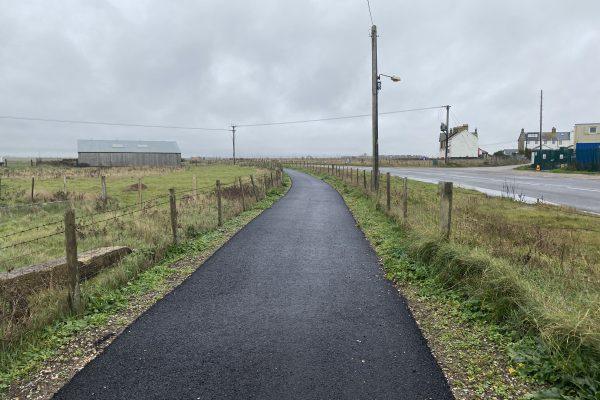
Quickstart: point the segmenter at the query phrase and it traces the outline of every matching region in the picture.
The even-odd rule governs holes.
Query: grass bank
[[[15,382],[21,382],[21,386],[28,387],[27,380],[41,368],[46,361],[57,355],[72,338],[88,330],[104,325],[127,310],[130,305],[142,296],[151,293],[150,304],[165,293],[165,289],[157,296],[155,292],[175,277],[178,282],[198,268],[199,261],[193,257],[203,254],[205,258],[228,240],[231,236],[281,197],[290,185],[289,179],[285,178],[283,187],[276,187],[269,190],[264,198],[248,206],[248,210],[232,216],[225,221],[222,227],[209,229],[191,234],[180,245],[168,245],[159,258],[155,253],[147,251],[138,251],[126,258],[118,265],[104,271],[81,286],[86,310],[79,316],[67,313],[65,290],[51,291],[41,294],[36,308],[32,309],[32,315],[38,315],[38,325],[30,327],[27,333],[21,335],[18,341],[3,342],[0,351],[0,389],[5,397],[15,397]],[[173,268],[173,264],[186,259],[193,259],[186,268]],[[75,364],[82,354],[76,353],[68,357],[78,357],[68,362]],[[53,371],[48,374],[48,380],[57,379]]]
[[[549,206],[523,204],[500,198],[491,198],[466,190],[454,189],[453,233],[449,242],[438,237],[439,207],[436,185],[409,181],[408,219],[404,220],[401,213],[400,179],[392,179],[392,206],[390,212],[384,212],[385,194],[381,192],[378,208],[369,191],[364,189],[362,171],[357,184],[355,175],[347,175],[343,181],[325,174],[318,174],[339,190],[381,257],[389,277],[399,282],[413,281],[426,286],[439,288],[439,292],[458,300],[469,313],[498,326],[507,339],[503,351],[512,355],[517,371],[553,388],[538,394],[538,398],[575,399],[598,399],[600,387],[600,295],[599,218]]]

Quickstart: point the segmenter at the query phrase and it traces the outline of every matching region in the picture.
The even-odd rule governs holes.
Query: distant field
[[[168,188],[175,188],[179,203],[186,206],[181,213],[181,224],[201,230],[203,226],[213,226],[216,219],[216,209],[214,195],[215,183],[218,178],[224,187],[224,207],[226,213],[240,207],[238,195],[225,187],[238,183],[239,176],[243,178],[246,196],[250,197],[250,174],[254,175],[257,183],[266,171],[251,167],[223,165],[188,166],[180,168],[79,168],[44,166],[29,167],[27,163],[14,163],[1,170],[0,229],[0,271],[9,270],[63,255],[62,219],[67,206],[72,203],[78,217],[78,233],[80,237],[80,249],[85,250],[100,246],[121,244],[136,247],[147,247],[169,239],[168,202]],[[107,198],[106,208],[101,199],[101,175],[106,176]],[[141,201],[145,212],[140,212],[138,184],[140,177],[142,181]],[[199,197],[193,197],[193,180],[195,176]],[[31,200],[31,177],[35,179],[33,204]]]

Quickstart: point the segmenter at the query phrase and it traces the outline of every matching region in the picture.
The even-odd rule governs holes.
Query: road
[[[55,395],[55,399],[213,399],[453,399],[448,385],[402,297],[390,282],[385,279],[376,255],[359,229],[339,194],[325,183],[302,173],[289,171],[294,183],[287,195],[244,228],[181,285],[145,313]]]
[[[452,168],[381,168],[382,173],[389,172],[393,175],[406,177],[427,182],[451,181],[462,187],[478,190],[493,195],[508,195],[507,191],[526,201],[534,202],[538,199],[551,203],[572,207],[581,210],[600,214],[600,176],[596,175],[564,174],[544,173],[514,170],[514,166],[503,166],[501,167]]]

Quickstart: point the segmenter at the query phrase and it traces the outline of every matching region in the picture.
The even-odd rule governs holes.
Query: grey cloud
[[[370,58],[369,19],[365,1],[190,1],[61,1],[57,2],[0,0],[0,114],[60,118],[224,127],[232,123],[285,120],[370,112]],[[380,71],[402,75],[402,84],[384,81],[380,99],[381,111],[446,104],[453,105],[453,122],[464,122],[479,128],[482,143],[508,142],[488,149],[515,146],[519,128],[536,129],[539,88],[546,90],[545,126],[569,130],[576,121],[600,120],[598,103],[599,27],[600,3],[594,0],[571,2],[561,0],[415,1],[372,0],[374,16],[379,29]],[[79,126],[0,120],[0,154],[31,155],[73,155],[77,138],[176,139],[187,154],[228,156],[231,138],[225,133],[172,131],[153,129]],[[239,129],[238,141],[240,155],[337,154],[370,152],[369,118],[313,124]],[[435,154],[437,129],[443,116],[438,110],[381,117],[381,152],[389,154]]]

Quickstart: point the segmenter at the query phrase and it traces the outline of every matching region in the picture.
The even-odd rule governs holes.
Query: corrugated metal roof
[[[181,152],[176,142],[172,141],[137,141],[115,140],[77,140],[78,153],[87,153],[91,152],[95,153],[99,152],[104,153],[176,153],[180,154]]]

